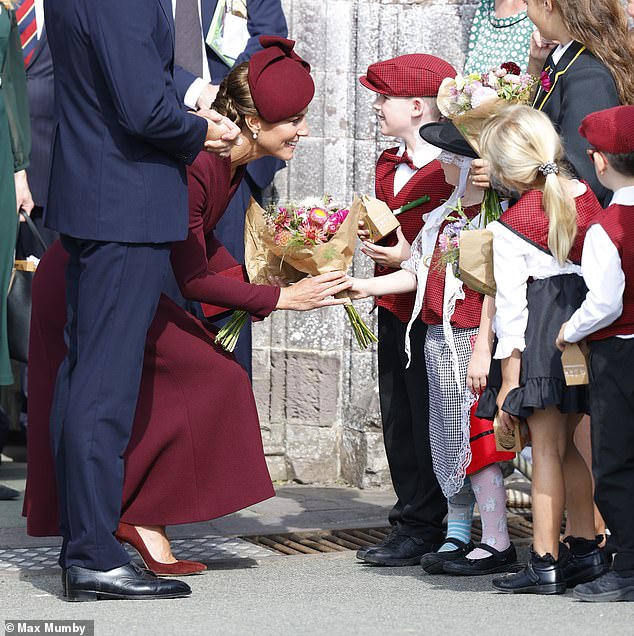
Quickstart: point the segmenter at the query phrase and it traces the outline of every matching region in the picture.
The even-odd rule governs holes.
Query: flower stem
[[[215,342],[224,349],[229,352],[233,352],[236,346],[242,328],[247,323],[249,316],[249,312],[242,310],[235,310],[228,322],[219,330],[216,336]]]

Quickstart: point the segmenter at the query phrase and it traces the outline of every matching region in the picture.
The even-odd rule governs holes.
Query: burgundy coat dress
[[[214,331],[163,295],[148,333],[141,384],[134,425],[125,456],[125,473],[121,520],[136,525],[167,525],[210,520],[256,503],[274,495],[263,452],[257,412],[249,377],[233,356],[214,345]],[[244,169],[239,169],[232,180],[230,162],[203,151],[188,170],[189,202],[189,231],[187,239],[173,246],[171,258],[174,272],[184,297],[205,303],[208,316],[222,310],[218,307],[244,309],[260,319],[268,315],[278,302],[279,288],[247,284],[242,269],[212,234],[241,178]],[[49,438],[49,416],[57,370],[66,353],[63,332],[66,319],[64,269],[68,257],[58,241],[47,251],[38,268],[33,285],[33,309],[30,340],[28,424],[28,475],[24,507],[28,535],[41,536],[59,534],[55,477]]]

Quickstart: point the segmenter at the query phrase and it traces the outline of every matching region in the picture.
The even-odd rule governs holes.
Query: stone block
[[[286,452],[286,424],[284,420],[273,420],[266,422],[261,422],[260,428],[261,432],[264,449],[266,455],[284,455]]]
[[[298,424],[287,427],[287,433],[289,477],[301,483],[324,483],[336,481],[339,475],[338,436],[335,427],[323,428]]]
[[[282,455],[266,455],[266,461],[272,482],[281,481],[287,481],[289,478],[289,473],[286,458]]]

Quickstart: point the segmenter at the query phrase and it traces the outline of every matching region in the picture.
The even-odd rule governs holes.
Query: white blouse
[[[543,279],[563,274],[574,274],[581,275],[581,267],[568,261],[563,266],[551,255],[541,250],[517,235],[499,222],[492,222],[487,227],[493,234],[494,274],[497,288],[495,300],[496,311],[492,327],[499,341],[493,358],[502,359],[510,357],[514,349],[523,352],[525,348],[525,333],[528,320],[527,293],[528,278]]]

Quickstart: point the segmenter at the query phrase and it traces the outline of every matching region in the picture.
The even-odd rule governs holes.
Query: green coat
[[[6,298],[13,265],[17,222],[14,181],[14,173],[27,167],[31,145],[29,116],[26,87],[26,80],[18,28],[14,11],[8,11],[0,4],[0,260],[0,385],[12,384],[13,380],[8,354],[6,319]]]

